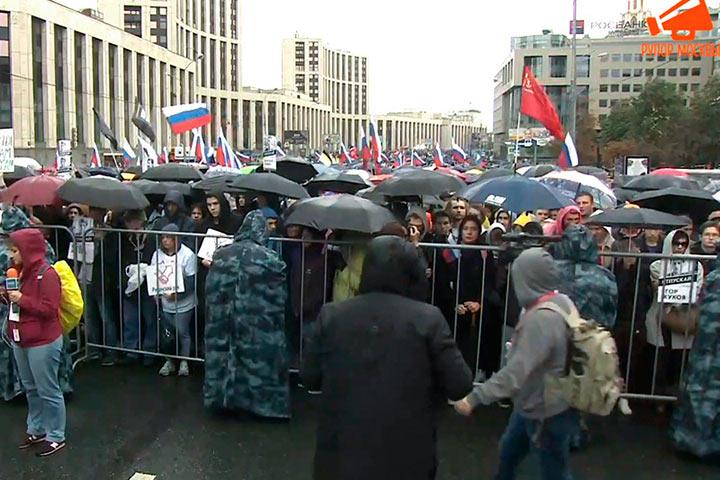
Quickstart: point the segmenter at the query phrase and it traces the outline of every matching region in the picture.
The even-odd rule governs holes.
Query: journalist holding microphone
[[[58,314],[61,297],[61,282],[56,272],[45,260],[46,244],[43,234],[38,229],[25,229],[9,234],[9,250],[13,266],[7,273],[6,288],[6,301],[11,302],[8,323],[8,334],[13,343],[14,354],[23,388],[26,394],[29,412],[27,418],[27,438],[19,445],[19,449],[27,449],[37,445],[37,456],[44,457],[54,454],[65,446],[66,413],[63,395],[58,382],[58,373],[63,344],[62,329]]]

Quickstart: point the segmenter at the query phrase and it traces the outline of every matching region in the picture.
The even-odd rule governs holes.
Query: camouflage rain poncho
[[[706,277],[703,297],[700,307],[700,316],[697,334],[688,358],[685,377],[679,398],[679,406],[675,409],[671,425],[671,436],[676,448],[700,457],[720,456],[720,260],[716,260],[715,269]]]
[[[592,320],[609,329],[613,328],[616,322],[618,295],[618,288],[614,274],[598,264],[599,257],[597,244],[591,232],[582,226],[574,226],[565,230],[562,240],[558,243],[553,245],[552,252],[565,283],[561,290],[572,299],[582,317],[588,320]]]
[[[285,305],[287,297],[284,263],[278,254],[267,247],[266,220],[260,211],[256,210],[247,215],[233,243],[216,251],[206,282],[206,300],[207,308],[205,333],[206,355],[205,366],[204,405],[210,408],[246,410],[265,417],[289,418],[288,357],[284,325]]]
[[[4,400],[8,401],[22,393],[22,390],[14,361],[12,349],[5,341],[0,341],[0,394]],[[2,219],[0,225],[0,230],[3,235],[7,235],[17,230],[30,227],[30,221],[21,209],[14,207],[8,207],[2,213]],[[72,392],[72,360],[68,350],[68,339],[65,337],[63,354],[59,370],[59,384],[64,394]],[[5,238],[1,238],[0,243],[0,281],[4,286],[5,278],[5,273],[12,264]],[[6,323],[8,316],[8,309],[5,303],[0,302],[0,323],[2,327],[3,336],[6,336]],[[47,241],[47,248],[46,260],[52,265],[55,261],[55,252]]]

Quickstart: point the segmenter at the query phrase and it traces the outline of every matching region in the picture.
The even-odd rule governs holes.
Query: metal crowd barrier
[[[174,234],[159,231],[94,228],[83,241],[73,241],[75,252],[83,252],[92,240],[95,249],[93,267],[102,266],[94,281],[81,280],[87,306],[81,337],[76,340],[78,362],[94,357],[100,351],[137,357],[160,357],[203,362],[204,318],[202,308],[203,292],[198,289],[207,270],[198,259],[194,285],[195,303],[190,321],[191,349],[183,348],[177,331],[184,328],[180,313],[164,313],[148,294],[145,281],[128,296],[121,287],[126,272],[118,267],[124,263],[140,266],[142,258],[140,252],[132,259],[122,259],[122,238],[144,236],[153,253],[160,247],[160,235],[172,235],[197,253],[206,235],[182,232]],[[494,363],[494,370],[503,365],[519,309],[513,303],[511,263],[503,266],[496,278],[482,277],[476,297],[482,307],[470,330],[473,335],[468,339],[466,320],[457,312],[462,274],[462,256],[480,251],[483,272],[489,271],[490,262],[495,263],[503,249],[499,247],[420,243],[418,247],[424,252],[430,271],[427,301],[440,307],[471,368],[479,375],[482,363]],[[699,261],[715,260],[713,256],[648,254],[605,252],[601,256],[612,259],[611,270],[616,270],[628,258],[634,262],[630,269],[634,279],[631,291],[619,291],[618,313],[630,311],[629,318],[619,319],[611,333],[624,339],[619,345],[627,398],[661,401],[675,401],[676,378],[681,378],[685,370],[689,348],[676,350],[646,341],[645,308],[652,306],[652,295],[648,303],[647,293],[653,291],[649,278],[642,278],[647,266],[655,260],[666,260],[665,267],[680,261],[692,261],[692,277],[699,273]],[[277,251],[291,262],[286,271],[288,278],[288,306],[286,328],[291,356],[291,371],[296,371],[303,356],[303,339],[316,311],[306,311],[306,293],[315,293],[322,287],[322,304],[333,300],[333,284],[331,255],[341,255],[346,261],[364,247],[360,243],[280,238],[272,237],[271,241]],[[322,247],[322,285],[306,285],[307,247],[313,243]],[[662,332],[665,314],[664,285],[660,290],[659,316],[654,320],[657,331]],[[446,268],[451,275],[451,289],[437,273]],[[457,269],[448,264],[447,257],[456,257]],[[687,329],[681,339],[690,342],[692,335]],[[161,273],[157,261],[152,267],[157,278]],[[85,265],[75,265],[77,274],[83,275]],[[175,273],[181,267],[175,254]],[[293,283],[300,268],[299,284]],[[646,363],[636,364],[643,355]],[[318,253],[313,251],[315,266]],[[108,257],[116,255],[117,263]],[[481,374],[475,380],[484,380]],[[114,267],[118,271],[105,271]]]

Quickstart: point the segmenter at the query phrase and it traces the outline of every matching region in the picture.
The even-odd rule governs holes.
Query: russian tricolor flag
[[[205,146],[199,129],[192,130],[194,134],[191,148],[196,162],[202,164],[207,164],[207,158]]]
[[[370,149],[366,135],[364,129],[361,124],[360,128],[361,148],[361,158],[363,161],[363,169],[366,170],[368,169],[368,162],[372,157]]]
[[[412,162],[415,167],[420,167],[424,165],[424,161],[423,160],[417,152],[413,150],[412,155]]]
[[[96,144],[93,144],[93,152],[91,157],[91,161],[90,163],[92,167],[100,167],[102,166],[102,162],[99,154],[97,148]]]
[[[340,150],[339,163],[342,165],[349,163],[351,159],[349,154],[343,142],[341,142],[340,145]]]
[[[238,169],[241,168],[240,162],[235,155],[231,147],[226,139],[222,130],[221,130],[218,136],[216,154],[216,161],[217,165],[227,167]]]
[[[460,163],[467,163],[467,156],[463,149],[453,141],[452,144],[452,157],[455,162]]]
[[[443,156],[439,143],[436,143],[435,148],[433,152],[433,161],[436,167],[442,167],[444,164],[443,160]]]
[[[203,126],[208,125],[211,121],[211,115],[205,103],[195,103],[165,107],[162,110],[167,119],[173,133],[178,135]]]
[[[376,160],[380,159],[383,151],[380,139],[378,134],[378,130],[375,122],[371,120],[369,125],[370,141],[370,145],[372,154],[372,158]]]
[[[252,158],[251,157],[240,152],[238,152],[238,159],[241,163],[241,164],[245,165],[250,162]]]
[[[577,166],[579,163],[579,158],[572,138],[569,132],[565,137],[565,141],[562,148],[558,161],[558,165],[562,168],[568,168]]]
[[[127,167],[131,165],[135,159],[136,155],[134,151],[128,142],[127,139],[123,139],[123,143],[121,149],[123,157],[124,166]]]

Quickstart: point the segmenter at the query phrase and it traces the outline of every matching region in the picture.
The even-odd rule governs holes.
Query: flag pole
[[[519,147],[519,133],[521,116],[521,112],[519,110],[518,115],[517,125],[516,132],[515,152],[513,170],[514,172],[517,168],[518,161]]]

